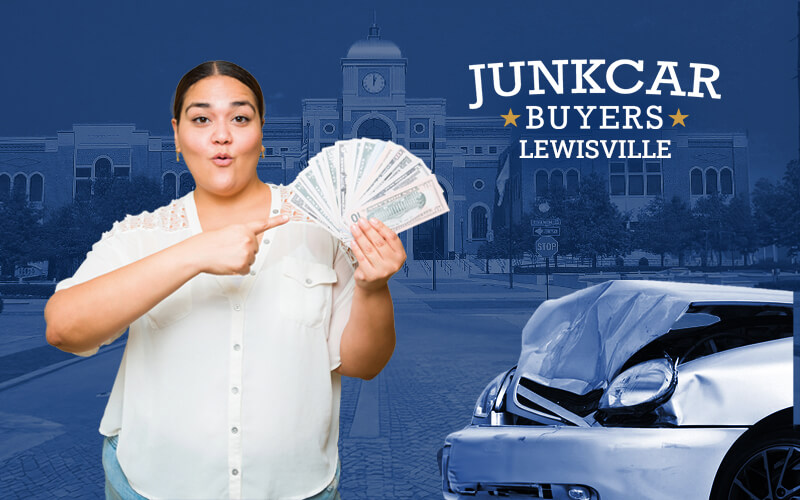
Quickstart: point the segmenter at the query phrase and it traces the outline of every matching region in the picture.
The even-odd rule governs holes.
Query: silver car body
[[[600,499],[708,499],[718,469],[729,449],[754,423],[792,406],[792,338],[784,338],[731,349],[678,365],[677,385],[670,399],[657,408],[658,425],[603,426],[590,414],[582,417],[520,384],[522,377],[539,384],[580,395],[606,388],[633,354],[664,334],[693,324],[692,311],[703,305],[776,306],[790,308],[793,300],[790,292],[710,285],[614,280],[541,304],[523,330],[523,345],[518,366],[504,393],[506,411],[530,419],[530,425],[508,425],[508,415],[493,414],[484,425],[471,425],[446,437],[441,460],[445,499],[488,497],[490,490],[519,498],[537,498],[545,484],[549,498],[566,498],[570,486],[589,486]]]

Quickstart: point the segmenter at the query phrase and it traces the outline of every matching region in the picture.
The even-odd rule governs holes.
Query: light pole
[[[460,255],[462,259],[463,259],[465,255],[464,252],[464,229],[463,231],[464,220],[463,216],[461,217],[460,218],[460,224],[461,244],[461,250]]]

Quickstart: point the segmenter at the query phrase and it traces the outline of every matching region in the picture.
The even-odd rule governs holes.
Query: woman
[[[224,60],[201,64],[184,75],[176,90],[172,120],[176,148],[195,179],[196,189],[166,206],[118,221],[95,245],[73,277],[59,283],[45,310],[48,342],[63,350],[89,356],[131,327],[124,355],[99,429],[103,435],[107,498],[337,498],[340,375],[370,379],[380,372],[393,352],[395,341],[393,308],[387,282],[406,260],[402,243],[394,232],[375,219],[350,228],[356,240],[349,249],[315,223],[296,213],[288,203],[289,187],[263,184],[255,173],[262,150],[263,98],[258,82],[245,70]]]

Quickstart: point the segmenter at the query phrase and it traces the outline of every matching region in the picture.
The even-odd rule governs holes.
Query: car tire
[[[771,498],[775,500],[787,500],[800,496],[800,433],[791,427],[783,427],[752,435],[741,442],[737,442],[723,462],[718,473],[711,496],[711,500],[734,500],[759,498]]]

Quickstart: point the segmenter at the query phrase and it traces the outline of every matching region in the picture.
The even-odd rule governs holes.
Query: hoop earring
[[[179,150],[176,150],[176,163],[179,163],[180,161],[180,154]]]

